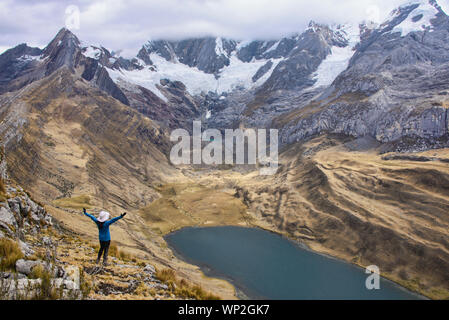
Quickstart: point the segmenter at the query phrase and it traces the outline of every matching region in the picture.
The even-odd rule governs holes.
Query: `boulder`
[[[9,210],[4,207],[0,207],[0,221],[10,226],[18,227],[17,226],[17,222],[15,218],[13,213]]]
[[[149,264],[146,264],[143,270],[145,270],[143,271],[149,273],[154,274],[156,272],[155,267]]]
[[[79,288],[79,284],[77,284],[73,281],[69,280],[65,280],[63,281],[64,289],[71,290],[78,290]]]
[[[66,275],[67,281],[73,282],[74,286],[74,289],[80,289],[80,271],[78,267],[77,266],[69,265],[71,266],[67,266],[64,268]]]
[[[41,261],[36,261],[20,259],[16,261],[16,271],[23,274],[27,275],[31,274],[33,268],[37,266],[38,265],[43,265],[43,262]]]
[[[44,221],[45,223],[50,226],[52,225],[52,218],[48,213],[46,216],[45,214]]]
[[[59,288],[70,290],[77,290],[75,282],[61,278],[56,278],[51,280],[52,286]]]
[[[34,254],[35,253],[33,249],[32,250],[28,243],[21,241],[23,240],[19,240],[19,245],[21,249],[21,251],[26,255],[24,256],[28,257]]]
[[[28,197],[27,197],[26,201],[27,205],[28,206],[30,211],[35,212],[38,210],[38,205]]]
[[[50,237],[49,237],[46,236],[42,238],[42,242],[44,246],[49,247],[53,247],[53,243]]]
[[[31,216],[30,216],[32,220],[36,223],[40,222],[41,220],[39,216],[36,212],[31,212]]]
[[[11,237],[14,237],[14,233],[8,225],[8,224],[5,223],[0,220],[0,229],[3,229],[2,233],[5,232]]]
[[[7,192],[10,193],[17,193],[17,189],[13,187],[9,186],[7,188]]]
[[[12,211],[17,214],[20,214],[21,212],[21,199],[18,197],[14,197],[16,198],[8,199],[8,204],[11,210]]]

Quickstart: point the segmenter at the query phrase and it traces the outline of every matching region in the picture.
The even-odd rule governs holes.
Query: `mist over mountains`
[[[62,29],[44,50],[21,45],[4,53],[0,59],[0,93],[14,90],[50,74],[62,66],[75,70],[83,65],[81,77],[123,103],[152,116],[154,120],[175,123],[201,116],[212,125],[224,128],[239,122],[247,126],[278,126],[281,130],[283,143],[293,142],[321,132],[345,133],[356,137],[368,135],[382,142],[392,142],[408,136],[416,136],[428,148],[445,142],[440,141],[447,133],[447,121],[445,105],[446,89],[444,82],[448,60],[446,40],[448,29],[448,18],[437,2],[432,0],[406,4],[393,11],[385,22],[380,24],[365,22],[358,25],[323,25],[312,21],[304,32],[271,41],[239,41],[222,38],[199,38],[176,41],[156,40],[145,43],[135,58],[125,59],[102,47],[85,44],[67,29]],[[167,108],[178,114],[171,119],[161,110]],[[306,112],[313,105],[314,112]],[[414,105],[410,105],[410,99],[415,100]]]
[[[122,242],[134,250],[140,250],[162,266],[182,265],[189,278],[232,296],[231,290],[204,279],[197,269],[179,262],[162,238],[165,234],[186,226],[239,225],[268,229],[304,242],[313,249],[362,266],[381,265],[386,276],[414,291],[438,298],[447,297],[449,258],[448,232],[449,186],[448,152],[449,142],[449,17],[435,0],[420,0],[406,3],[396,8],[384,21],[374,22],[367,19],[353,24],[326,24],[316,20],[309,22],[305,30],[273,39],[244,41],[225,37],[207,37],[149,40],[144,42],[135,57],[127,58],[100,45],[88,44],[65,27],[43,48],[19,44],[0,55],[0,138],[10,179],[28,190],[36,200],[42,202],[53,216],[81,234],[87,232],[77,225],[76,215],[83,206],[104,207],[111,211],[131,213],[119,230]],[[203,129],[265,128],[279,130],[280,164],[278,174],[260,178],[252,167],[224,166],[175,166],[169,161],[171,131],[180,128],[191,130],[193,121],[202,120]]]

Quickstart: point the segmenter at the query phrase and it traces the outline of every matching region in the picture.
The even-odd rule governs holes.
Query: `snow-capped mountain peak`
[[[189,93],[193,95],[211,91],[219,94],[239,89],[249,90],[258,88],[273,76],[270,88],[296,87],[298,82],[306,82],[312,85],[316,82],[320,85],[327,85],[344,69],[353,53],[353,48],[359,40],[359,34],[351,26],[341,25],[330,27],[316,23],[312,21],[303,33],[296,33],[279,39],[268,40],[237,41],[220,37],[214,38],[200,38],[177,41],[156,40],[148,41],[139,52],[137,57],[146,66],[141,70],[128,70],[107,68],[111,78],[118,83],[129,83],[142,86],[152,91],[162,99],[166,100],[162,92],[158,92],[158,86],[163,78],[184,83]],[[314,61],[312,66],[306,72],[303,79],[282,84],[278,83],[283,69],[276,70],[280,64],[292,64],[305,63],[318,54],[320,61]],[[314,79],[312,75],[318,68],[322,61],[323,64]],[[304,55],[304,51],[310,51],[308,55]],[[329,59],[325,60],[328,55]]]
[[[437,18],[437,14],[444,14],[444,12],[435,0],[417,0],[406,3],[391,12],[389,17],[382,25],[387,28],[393,25],[393,27],[390,32],[395,33],[399,33],[404,37],[412,32],[427,31],[431,32],[433,29],[432,21]]]
[[[338,75],[348,68],[350,60],[356,51],[358,43],[372,34],[399,34],[402,38],[412,32],[433,31],[433,21],[440,15],[444,13],[435,0],[418,0],[403,5],[394,10],[386,21],[379,26],[366,22],[359,25],[342,24],[328,26],[312,21],[304,32],[291,34],[280,39],[240,41],[219,37],[208,37],[178,40],[151,40],[146,43],[132,62],[110,54],[109,51],[100,46],[89,46],[81,48],[83,55],[98,61],[107,71],[114,82],[120,86],[141,86],[153,92],[161,99],[166,101],[166,97],[159,87],[162,80],[179,81],[183,83],[190,94],[195,95],[205,92],[214,92],[218,94],[235,90],[283,90],[325,87],[331,85]]]

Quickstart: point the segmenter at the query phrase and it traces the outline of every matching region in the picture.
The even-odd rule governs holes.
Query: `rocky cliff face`
[[[61,291],[61,297],[72,298],[81,297],[79,282],[79,272],[77,280],[63,268],[47,261],[35,259],[36,249],[36,243],[31,243],[30,238],[36,238],[53,225],[52,218],[42,206],[33,201],[21,187],[12,183],[9,178],[3,149],[0,154],[0,174],[1,178],[0,203],[0,236],[2,250],[6,251],[6,243],[18,243],[18,252],[10,252],[8,256],[0,256],[1,269],[0,274],[0,299],[34,298],[42,293],[42,279],[29,279],[34,269],[38,267],[48,271],[52,279],[50,280],[53,286]],[[48,255],[52,255],[50,249],[53,245],[48,237],[43,237],[41,245],[46,246]],[[15,272],[3,269],[11,266],[6,265],[14,262]],[[15,253],[17,261],[10,261]],[[23,258],[18,259],[19,255]]]
[[[42,50],[35,48],[30,48],[25,45],[21,45],[7,51],[0,56],[0,78],[3,73],[3,79],[0,83],[0,93],[17,90],[22,88],[26,85],[50,75],[56,71],[63,67],[67,67],[73,72],[79,68],[84,68],[83,77],[97,87],[125,104],[129,104],[127,98],[110,78],[103,65],[82,53],[86,51],[86,48],[82,48],[79,40],[73,33],[66,29],[61,29],[52,41]],[[104,55],[101,56],[102,59],[108,59],[108,52],[104,48]],[[133,66],[126,66],[130,68]]]
[[[163,40],[153,41],[149,41],[139,52],[138,57],[148,64],[152,64],[150,54],[154,52],[168,61],[178,61],[190,67],[195,67],[204,72],[214,74],[218,73],[220,69],[230,64],[229,56],[236,46],[236,42],[231,40],[207,37],[209,38],[190,39],[178,41],[167,41]]]
[[[346,70],[339,76],[325,93],[302,107],[303,110],[313,105],[313,112],[302,113],[298,107],[298,116],[283,128],[282,141],[286,143],[303,139],[308,136],[325,132],[343,133],[357,137],[368,135],[386,143],[409,137],[427,141],[427,147],[446,145],[442,140],[446,140],[448,132],[447,113],[447,96],[449,87],[446,80],[449,73],[449,58],[446,38],[449,39],[449,18],[434,1],[423,2],[401,7],[392,13],[390,19],[362,39]],[[423,147],[410,145],[410,150],[419,149]]]
[[[29,47],[25,44],[21,44],[16,47],[9,50],[0,56],[0,94],[15,88],[15,85],[11,83],[14,79],[18,78],[23,75],[30,73],[38,63],[36,60],[38,60],[41,54],[42,50],[38,48],[33,48]]]
[[[273,71],[271,75],[258,91],[265,93],[276,90],[301,90],[312,86],[318,81],[311,76],[328,56],[332,54],[332,47],[342,48],[350,46],[350,35],[344,30],[342,26],[338,26],[334,29],[324,25],[321,25],[311,22],[308,29],[303,33],[292,38],[286,39],[282,39],[277,45],[276,49],[264,54],[272,55],[275,57],[286,57],[286,59],[280,62]]]
[[[448,74],[448,17],[435,1],[424,0],[402,6],[392,12],[389,18],[380,25],[364,23],[357,27],[320,25],[312,22],[305,32],[278,40],[245,42],[239,41],[225,41],[219,46],[219,40],[210,38],[177,42],[157,41],[148,43],[138,55],[146,64],[154,64],[149,55],[158,55],[169,61],[199,68],[205,72],[214,73],[217,79],[217,88],[226,81],[227,67],[238,59],[245,66],[260,60],[260,65],[251,72],[250,85],[240,86],[246,94],[238,93],[238,86],[226,92],[222,89],[207,93],[208,88],[204,87],[206,96],[222,95],[219,109],[203,100],[200,112],[209,113],[208,123],[222,128],[242,125],[249,126],[278,127],[281,131],[281,143],[287,144],[324,133],[343,133],[355,137],[370,136],[384,143],[391,143],[409,138],[416,140],[416,144],[402,143],[402,150],[416,150],[445,146],[448,132],[446,111],[448,88],[446,79]]]
[[[0,56],[0,92],[16,90],[65,66],[72,70],[81,70],[82,78],[118,100],[170,128],[185,127],[194,119],[208,116],[208,122],[222,127],[237,126],[241,123],[246,126],[275,126],[281,129],[281,142],[286,144],[323,133],[342,133],[357,137],[368,135],[386,144],[407,137],[415,137],[429,147],[443,145],[447,135],[447,120],[446,112],[448,88],[445,80],[449,71],[448,38],[449,18],[435,1],[423,0],[397,8],[381,26],[365,23],[358,26],[327,26],[311,22],[306,31],[277,40],[243,41],[210,37],[177,41],[156,40],[145,43],[135,59],[124,59],[102,47],[84,46],[70,31],[63,29],[44,50],[21,45]],[[206,102],[215,94],[221,101],[219,110]]]
[[[11,182],[7,170],[7,165],[5,156],[2,150],[0,154],[0,175],[2,188],[0,201],[0,238],[7,236],[19,239],[26,255],[31,255],[33,251],[28,249],[28,245],[24,242],[25,240],[24,234],[28,232],[35,234],[39,233],[41,228],[52,225],[52,221],[51,216],[47,214],[43,207],[39,205],[30,198],[20,186],[14,186]]]
[[[2,149],[0,153],[0,300],[106,299],[162,299],[175,298],[179,299],[192,298],[200,299],[216,297],[182,279],[177,279],[174,273],[169,282],[150,264],[137,257],[121,251],[113,244],[110,249],[108,266],[95,265],[96,247],[66,229],[48,213],[44,207],[37,203],[19,186],[9,178],[6,159]],[[184,290],[175,290],[174,281]]]
[[[251,197],[244,196],[248,212],[286,232],[303,238],[325,251],[340,252],[349,261],[363,257],[368,263],[379,261],[377,253],[366,248],[382,247],[390,253],[389,258],[379,257],[395,275],[407,280],[416,275],[429,277],[423,265],[438,269],[438,277],[431,277],[430,287],[442,281],[448,282],[444,267],[448,260],[445,252],[444,263],[438,262],[437,246],[446,251],[443,231],[434,232],[447,225],[445,217],[447,189],[445,162],[434,171],[430,162],[426,170],[407,164],[404,169],[390,170],[388,157],[362,157],[355,163],[353,153],[342,154],[333,149],[323,153],[313,151],[334,146],[348,148],[347,139],[358,138],[354,144],[365,144],[382,151],[418,151],[448,146],[449,68],[449,18],[434,1],[425,0],[399,7],[382,25],[364,23],[359,26],[327,26],[312,22],[304,32],[273,40],[241,41],[218,38],[191,39],[180,41],[151,41],[143,46],[135,59],[125,59],[100,46],[86,46],[69,31],[62,29],[44,50],[21,45],[0,55],[0,136],[7,153],[11,179],[28,188],[39,201],[43,199],[66,219],[86,200],[96,207],[110,206],[116,210],[129,209],[138,212],[130,227],[120,230],[133,238],[128,245],[146,249],[146,244],[159,254],[162,247],[138,228],[143,225],[140,209],[145,208],[161,195],[157,186],[161,182],[186,179],[190,185],[201,173],[173,168],[167,158],[170,147],[166,133],[175,128],[190,129],[192,120],[201,119],[206,128],[279,128],[282,144],[289,156],[279,173],[254,189],[260,181],[251,177],[230,177],[230,184],[241,178]],[[47,213],[18,187],[8,185],[0,202],[0,236],[24,240],[20,232],[39,233],[40,222],[50,224]],[[399,268],[390,258],[396,255],[396,250],[415,257],[417,268]],[[99,293],[119,292],[116,286],[101,284]],[[415,252],[422,242],[428,243],[424,255]],[[128,281],[126,291],[136,291],[136,282]],[[0,162],[0,175],[6,180],[5,162]],[[168,202],[169,212],[177,212],[179,205]],[[417,194],[422,194],[416,203],[404,204],[404,199],[416,200]],[[396,247],[387,248],[392,238],[400,242]],[[384,227],[375,226],[372,219],[381,219]],[[380,216],[385,206],[389,207],[388,216]],[[20,262],[18,267],[27,270],[29,263]],[[150,275],[142,282],[155,285]],[[305,143],[305,147],[295,148],[295,142]],[[85,271],[94,275],[96,269],[89,267]],[[326,137],[338,134],[338,142]],[[353,204],[359,195],[361,207]],[[416,159],[397,157],[393,161]],[[381,236],[371,237],[368,229]],[[373,202],[380,207],[371,208]]]

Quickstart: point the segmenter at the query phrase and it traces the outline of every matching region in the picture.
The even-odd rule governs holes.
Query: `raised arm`
[[[121,215],[110,220],[105,222],[105,225],[110,225],[123,218],[126,214],[126,212],[122,214]]]
[[[90,218],[95,222],[97,222],[97,221],[96,217],[88,213],[87,213],[85,208],[83,208],[83,211],[84,215],[88,216]]]

